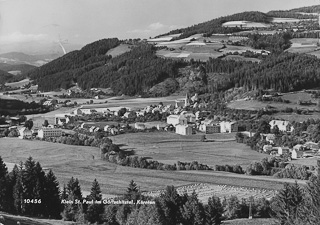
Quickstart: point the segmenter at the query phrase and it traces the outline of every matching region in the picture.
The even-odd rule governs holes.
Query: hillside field
[[[148,133],[133,133],[115,136],[111,137],[115,144],[124,144],[126,148],[134,150],[137,155],[151,158],[151,159],[160,161],[164,163],[173,164],[179,161],[186,161],[190,162],[194,161],[211,166],[217,165],[234,164],[247,165],[254,161],[267,157],[267,155],[253,151],[247,146],[243,144],[239,144],[235,142],[235,133],[229,134],[216,134],[206,135],[208,142],[201,142],[200,138],[204,133],[200,133],[196,135],[188,136],[184,136],[169,132],[152,132]]]
[[[92,181],[96,178],[100,184],[103,195],[123,194],[132,178],[140,187],[141,191],[149,191],[163,189],[168,185],[180,186],[189,185],[195,183],[202,183],[228,185],[256,188],[267,188],[277,190],[283,187],[283,182],[294,182],[293,180],[283,179],[275,179],[271,177],[256,177],[211,171],[183,171],[185,172],[151,170],[119,166],[100,160],[100,152],[98,148],[78,146],[72,146],[55,143],[51,143],[39,141],[22,140],[17,138],[1,138],[0,154],[5,162],[10,163],[18,163],[25,160],[31,155],[35,160],[39,161],[45,170],[52,169],[57,177],[61,186],[69,181],[72,176],[79,179],[82,191],[90,191]],[[235,159],[226,160],[228,158],[215,155],[212,157],[213,161],[218,162],[220,158],[224,159],[219,164],[227,163],[231,164]],[[247,156],[250,160],[246,159],[237,159],[246,162],[259,157],[255,154],[259,154],[248,149]],[[197,160],[205,158],[206,153],[196,150],[196,154],[190,160]],[[194,154],[187,152],[189,157]],[[170,149],[174,152],[174,147]],[[166,154],[171,154],[168,150]],[[179,149],[178,152],[173,154],[179,154]]]

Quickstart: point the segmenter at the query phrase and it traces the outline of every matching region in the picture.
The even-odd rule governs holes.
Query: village
[[[45,120],[43,124],[31,126],[25,125],[31,121],[22,121],[17,117],[6,117],[4,124],[0,125],[0,130],[4,136],[15,137],[22,139],[31,139],[36,138],[42,140],[49,138],[57,138],[63,136],[68,136],[77,133],[81,133],[94,136],[97,133],[102,133],[106,136],[112,136],[132,132],[145,132],[151,129],[159,131],[172,132],[184,136],[200,135],[200,141],[206,141],[206,135],[222,133],[230,134],[234,137],[238,134],[251,138],[256,134],[250,130],[246,130],[239,126],[239,121],[235,120],[220,120],[220,118],[215,116],[211,116],[211,111],[207,110],[207,103],[200,101],[197,94],[190,97],[186,94],[185,98],[181,100],[175,100],[173,104],[166,105],[161,102],[156,105],[150,105],[140,109],[132,109],[126,106],[108,107],[108,104],[89,104],[75,105],[71,112],[55,114],[51,124]],[[318,155],[319,147],[317,143],[309,141],[302,142],[291,147],[279,145],[275,142],[276,137],[276,133],[260,133],[262,145],[260,145],[259,152],[278,157],[285,157],[290,160],[293,159],[313,157]],[[294,127],[289,121],[281,120],[271,120],[269,123],[270,131],[275,129],[284,134],[289,134],[294,131]],[[58,103],[57,99],[48,99],[42,103],[44,105],[56,108]],[[149,119],[146,122],[147,114]]]

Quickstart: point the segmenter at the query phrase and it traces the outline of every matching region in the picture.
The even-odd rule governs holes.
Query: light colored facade
[[[279,130],[285,132],[292,132],[294,129],[292,125],[291,125],[289,121],[273,120],[269,123],[271,129],[272,129],[276,126],[278,126]]]
[[[220,122],[221,133],[225,133],[238,132],[238,125],[235,121],[231,122],[224,121]]]
[[[187,119],[182,115],[171,115],[167,117],[167,124],[173,124],[171,125],[175,126],[179,124],[182,125],[186,125],[187,123]]]
[[[62,136],[62,131],[61,129],[51,128],[43,128],[38,131],[38,137],[41,138],[54,137],[58,137]]]
[[[145,130],[146,128],[145,124],[139,123],[135,123],[135,129],[141,130]]]
[[[278,155],[288,154],[290,151],[288,147],[279,147],[278,150]]]
[[[180,124],[176,126],[176,133],[182,135],[192,135],[192,127],[188,125],[180,125]]]
[[[303,151],[298,151],[300,150],[293,149],[292,153],[291,154],[292,159],[297,159],[303,157]]]
[[[25,127],[24,127],[20,129],[19,130],[19,135],[20,133],[19,137],[20,139],[24,139],[31,138],[32,136],[32,131]]]

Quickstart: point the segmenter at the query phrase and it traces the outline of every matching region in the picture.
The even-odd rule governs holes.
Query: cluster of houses
[[[161,114],[165,113],[170,114],[167,118],[167,126],[161,126],[160,123],[157,127],[158,130],[168,130],[168,127],[173,126],[173,130],[175,130],[177,134],[186,135],[190,135],[194,134],[196,129],[207,134],[218,133],[225,133],[238,132],[238,124],[234,121],[217,121],[206,119],[201,122],[201,118],[205,118],[211,113],[207,111],[198,111],[194,113],[191,111],[185,111],[186,107],[192,108],[206,106],[206,103],[198,103],[198,95],[196,94],[190,98],[187,94],[184,100],[176,100],[175,104],[163,105],[162,103],[152,106],[148,106],[140,110],[133,111],[129,108],[126,108],[126,112],[122,115],[122,118],[129,118],[132,116],[145,116],[148,112],[153,114],[157,112]],[[119,116],[119,112],[122,107],[106,108],[105,106],[93,105],[84,105],[67,114],[56,114],[55,120],[55,124],[62,125],[69,122],[69,117],[77,115],[82,115],[101,114],[109,116]],[[84,127],[90,132],[97,132],[103,130],[112,134],[116,134],[120,132],[109,127],[101,127],[92,125],[88,127]],[[140,130],[145,130],[146,128],[145,124],[141,123],[135,123],[133,128]]]
[[[264,145],[263,147],[263,151],[266,152],[270,153],[270,155],[278,155],[278,156],[291,154],[291,159],[296,159],[304,157],[312,156],[319,152],[320,149],[318,143],[312,142],[307,142],[304,144],[298,144],[294,146],[291,148],[282,146],[278,147],[279,146],[274,146],[274,142],[276,137],[275,134],[261,134],[261,138],[267,142],[268,144]],[[290,122],[288,121],[277,120],[273,120],[269,122],[270,128],[273,129],[277,126],[281,132],[292,132],[294,129]]]

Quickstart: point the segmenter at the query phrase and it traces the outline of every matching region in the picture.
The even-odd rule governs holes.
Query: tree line
[[[212,35],[212,34],[221,33],[227,34],[230,33],[238,32],[242,30],[240,27],[222,27],[222,24],[229,21],[249,21],[256,22],[269,23],[271,18],[266,14],[261,12],[255,11],[251,11],[249,12],[244,12],[226,16],[221,17],[205,22],[185,28],[173,30],[165,34],[159,36],[169,35],[174,34],[181,34],[175,39],[181,39],[189,37],[192,35],[197,34],[203,34],[208,37]]]

